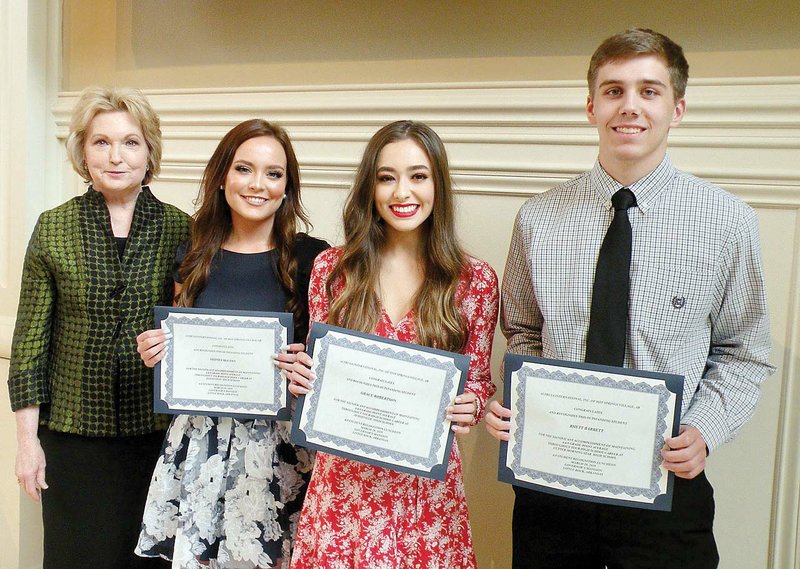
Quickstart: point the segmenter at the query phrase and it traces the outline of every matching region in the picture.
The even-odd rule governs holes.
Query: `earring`
[[[219,191],[224,191],[224,187],[225,186],[221,185],[220,184]]]
[[[285,192],[282,197],[282,200],[286,200],[287,196],[287,195]]]

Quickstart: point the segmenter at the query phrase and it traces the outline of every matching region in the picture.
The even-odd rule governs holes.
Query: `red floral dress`
[[[292,569],[474,569],[476,565],[462,475],[462,463],[458,447],[454,441],[445,481],[437,481],[394,471],[319,452],[302,511],[291,565]],[[476,394],[481,412],[496,388],[491,381],[490,368],[491,348],[498,310],[498,288],[496,274],[488,264],[469,257],[469,268],[462,276],[458,289],[460,308],[468,323],[468,341],[464,351],[471,359],[465,390]],[[317,257],[311,277],[309,292],[310,321],[326,322],[329,309],[325,287],[328,277],[342,253],[337,249],[328,249]],[[406,342],[416,342],[415,318],[412,311],[395,325],[383,309],[375,333],[382,336]]]

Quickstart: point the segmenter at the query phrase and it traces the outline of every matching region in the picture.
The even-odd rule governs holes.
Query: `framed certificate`
[[[666,438],[678,435],[684,378],[680,376],[605,366],[561,361],[507,354],[505,360],[504,387],[504,406],[512,410],[509,442],[501,442],[498,480],[544,492],[585,500],[641,508],[667,511],[671,509],[674,474],[663,468],[661,454]]]
[[[156,326],[168,328],[173,334],[166,357],[154,367],[154,409],[157,413],[232,416],[239,418],[270,418],[287,420],[291,417],[288,405],[288,383],[272,363],[271,356],[279,352],[281,347],[292,342],[293,318],[291,314],[260,312],[217,310],[156,306],[154,312]]]
[[[463,388],[470,361],[468,356],[402,342],[314,322],[310,332],[308,353],[313,356],[313,370],[317,376],[309,393],[299,398],[293,420],[292,441],[297,444],[398,471],[441,480],[445,477],[454,433],[445,417],[446,410]]]

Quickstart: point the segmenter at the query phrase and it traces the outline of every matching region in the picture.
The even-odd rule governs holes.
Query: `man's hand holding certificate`
[[[293,421],[292,437],[293,443],[369,463],[430,478],[443,479],[446,471],[453,435],[445,412],[463,388],[469,364],[468,356],[400,342],[314,322],[310,335],[308,352],[314,356],[311,371],[315,377],[306,394],[300,396]]]
[[[666,439],[678,433],[683,377],[589,364],[565,362],[507,354],[505,362],[505,386],[504,407],[511,409],[509,439],[501,443],[499,480],[545,492],[586,500],[643,508],[666,510],[671,508],[673,474],[663,467],[661,452]]]

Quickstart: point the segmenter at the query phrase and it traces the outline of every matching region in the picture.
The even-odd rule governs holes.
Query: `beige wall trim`
[[[784,567],[800,567],[800,449],[797,444],[800,433],[800,387],[797,380],[800,376],[800,297],[798,293],[800,282],[800,256],[795,253],[791,266],[786,266],[786,276],[792,280],[788,289],[794,293],[790,296],[786,344],[789,348],[782,363],[784,377],[792,379],[784,382],[780,398],[781,404],[775,470],[775,484],[773,494],[775,501],[771,544],[772,569],[778,569]],[[796,252],[800,250],[800,217],[798,215],[795,230],[795,238],[792,249]]]
[[[411,115],[420,120],[435,120],[438,125],[462,125],[528,126],[533,125],[584,126],[583,105],[588,91],[583,81],[548,81],[544,82],[507,82],[294,87],[258,88],[146,90],[166,121],[176,125],[223,125],[269,109],[276,119],[287,125],[338,125],[350,127],[382,125],[388,117]],[[690,110],[683,125],[719,127],[747,125],[767,128],[777,124],[798,123],[800,77],[700,79],[690,81],[687,97]],[[76,96],[77,92],[62,92],[54,109],[60,125]]]
[[[546,82],[338,86],[300,88],[161,90],[146,91],[161,116],[166,141],[162,181],[198,181],[209,152],[209,142],[218,140],[231,125],[256,115],[281,123],[290,131],[301,153],[305,176],[327,187],[346,187],[361,149],[375,129],[394,119],[408,117],[428,122],[441,134],[449,148],[462,147],[466,152],[451,151],[452,170],[459,190],[466,193],[516,195],[542,191],[585,170],[593,162],[597,136],[584,117],[585,86],[577,81]],[[800,163],[787,159],[800,149],[800,78],[747,78],[743,79],[693,81],[688,92],[688,112],[682,125],[671,136],[671,155],[680,166],[762,205],[800,206]],[[61,92],[54,108],[58,136],[64,138],[76,92]],[[572,148],[574,157],[553,159],[553,149]],[[720,153],[730,154],[735,160],[719,160]]]
[[[4,409],[0,419],[0,443],[5,452],[0,457],[0,534],[1,566],[22,569],[41,568],[41,534],[38,525],[30,525],[29,520],[37,517],[37,509],[29,499],[22,497],[19,488],[13,484],[14,461],[16,452],[15,417],[9,410],[10,405],[5,387],[12,332],[18,297],[22,261],[28,237],[40,211],[55,204],[63,195],[64,189],[57,172],[58,143],[50,110],[55,99],[59,80],[61,0],[28,0],[14,2],[0,1],[0,144],[0,406]]]
[[[55,124],[50,111],[58,89],[60,64],[61,0],[0,1],[0,148],[0,408],[0,444],[4,450],[0,458],[0,566],[16,569],[41,569],[41,535],[38,510],[32,501],[22,495],[13,478],[16,449],[15,416],[11,414],[6,385],[11,338],[18,299],[22,261],[27,241],[39,212],[57,203],[65,193],[58,166],[58,141],[55,135]]]

